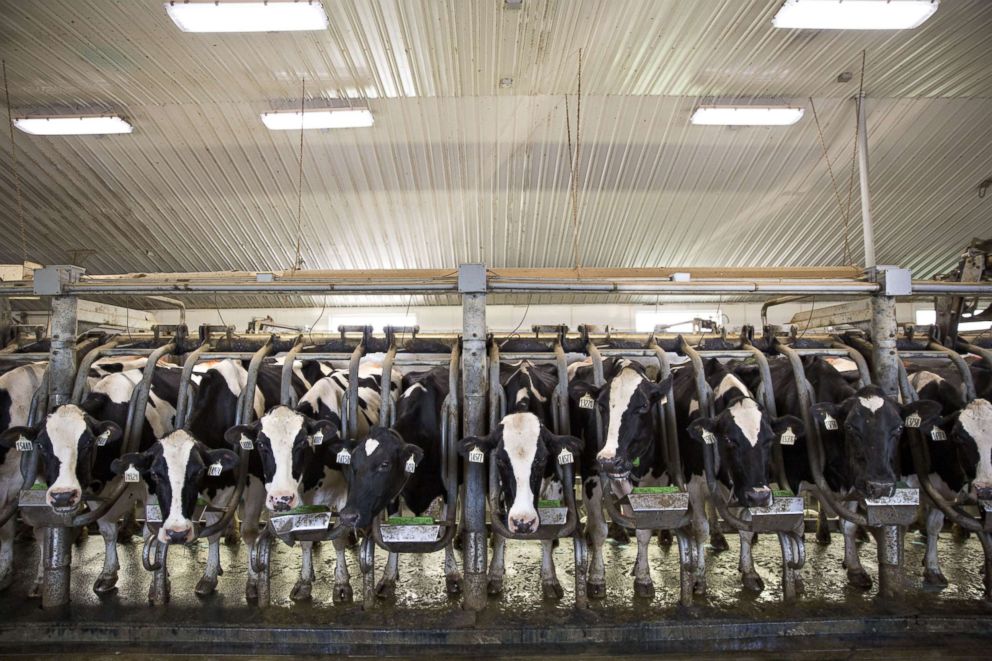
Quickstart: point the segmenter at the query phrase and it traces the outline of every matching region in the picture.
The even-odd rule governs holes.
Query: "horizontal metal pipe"
[[[992,283],[972,282],[946,282],[924,281],[914,281],[912,286],[914,294],[927,293],[941,293],[971,295],[992,295]]]

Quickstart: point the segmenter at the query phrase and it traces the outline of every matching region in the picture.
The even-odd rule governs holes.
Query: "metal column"
[[[72,296],[56,296],[52,298],[51,323],[51,346],[49,372],[49,404],[51,409],[70,403],[74,382],[76,363],[75,341],[77,330],[77,299]],[[42,608],[52,608],[66,605],[69,601],[71,551],[68,528],[63,527],[44,529]]]
[[[858,98],[857,104],[858,122],[857,147],[861,195],[862,217],[865,258],[865,269],[871,269],[876,266],[873,224],[868,181],[869,175],[866,115],[865,110],[865,98],[862,93]]]
[[[480,436],[486,433],[486,398],[487,394],[486,343],[486,272],[483,264],[464,264],[459,267],[459,290],[462,295],[463,320],[462,361],[463,407],[463,436]],[[485,464],[465,462],[464,545],[464,595],[463,606],[466,610],[479,611],[485,608],[487,600],[486,486]]]

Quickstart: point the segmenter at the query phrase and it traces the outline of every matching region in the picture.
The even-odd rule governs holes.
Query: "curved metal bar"
[[[870,371],[866,359],[857,349],[835,339],[832,343],[833,348],[842,349],[846,351],[849,357],[856,365],[859,372],[860,382],[859,386],[862,387],[872,384]]]
[[[497,342],[492,341],[489,348],[489,411],[490,413],[489,430],[494,431],[505,414],[503,408],[505,405],[503,389],[499,379],[500,361],[500,349]]]
[[[521,540],[539,540],[544,541],[563,538],[571,536],[576,528],[578,521],[574,490],[574,464],[559,465],[559,475],[563,485],[563,493],[566,503],[566,522],[561,526],[549,526],[539,527],[534,533],[513,533],[507,527],[491,493],[489,505],[491,514],[490,521],[494,533],[508,539]],[[495,462],[490,458],[490,466]]]
[[[918,428],[908,428],[908,432],[914,467],[922,488],[928,496],[946,517],[966,530],[980,534],[985,533],[983,524],[971,516],[957,509],[953,504],[946,501],[929,479],[930,469],[929,454],[924,440]]]
[[[705,477],[711,501],[723,520],[739,531],[748,532],[753,532],[751,522],[740,518],[731,513],[727,503],[720,496],[714,466],[715,462],[714,458],[716,450],[715,444],[704,444],[703,452]]]
[[[919,398],[918,394],[909,381],[907,372],[905,366],[900,359],[897,366],[897,375],[898,377],[900,390],[904,403],[909,403],[917,401]]]
[[[774,388],[767,356],[746,339],[742,341],[743,348],[750,351],[758,366],[762,387],[762,397],[765,410],[774,418],[778,417],[777,407],[775,403]],[[778,483],[784,487],[788,486],[788,480],[782,448],[777,437],[773,447],[773,460]]]
[[[79,527],[86,526],[96,521],[104,516],[118,501],[123,495],[130,485],[124,481],[124,476],[120,475],[114,479],[110,492],[105,498],[101,498],[101,504],[95,509],[85,512],[74,517],[68,527]]]
[[[48,401],[49,369],[47,365],[38,388],[32,396],[27,424],[28,427],[35,427],[46,414]],[[22,486],[28,488],[36,482],[39,457],[39,452],[33,451],[21,453],[20,462],[20,470],[22,477]],[[10,515],[5,514],[8,520]],[[15,509],[17,501],[15,498]]]
[[[959,337],[957,341],[957,345],[970,353],[980,356],[988,368],[992,370],[992,350],[967,342]]]
[[[972,402],[976,397],[976,392],[974,383],[970,369],[962,356],[955,351],[944,346],[931,339],[928,343],[928,349],[939,352],[945,356],[953,363],[960,373],[962,380],[963,392],[966,402]]]
[[[175,424],[176,429],[180,429],[185,427],[188,413],[190,409],[191,399],[189,394],[191,386],[191,379],[194,368],[200,358],[200,356],[211,349],[211,344],[208,338],[196,349],[187,355],[184,364],[180,379],[179,389],[177,395],[176,417]]]
[[[80,362],[77,371],[73,387],[70,401],[74,404],[79,404],[82,400],[86,393],[87,387],[87,382],[89,371],[95,361],[100,358],[103,352],[115,348],[119,342],[119,337],[115,337],[108,342],[93,349],[86,354]]]
[[[292,347],[284,356],[284,361],[281,372],[280,391],[280,403],[285,406],[292,407],[296,406],[296,396],[292,384],[293,370],[296,355],[301,351],[304,345],[302,334],[297,337],[296,341]]]
[[[664,412],[664,424],[665,438],[668,450],[669,473],[676,486],[682,491],[686,491],[686,485],[679,447],[674,392],[666,396],[664,403],[659,405]],[[647,346],[654,351],[659,363],[659,377],[662,381],[672,375],[670,362],[664,349],[657,344],[656,340],[652,337]]]
[[[792,348],[776,339],[772,346],[789,360],[802,409],[802,417],[807,430],[807,446],[810,469],[819,493],[818,497],[820,501],[841,518],[860,526],[867,526],[867,518],[840,505],[836,500],[823,475],[823,467],[825,463],[825,455],[818,429],[812,418],[811,411],[812,404],[811,389],[805,375],[801,359]]]
[[[569,408],[569,390],[568,379],[567,360],[559,335],[553,346],[558,382],[556,389],[558,393],[557,421],[555,433],[561,435],[571,435]]]
[[[146,417],[146,410],[150,393],[151,384],[158,361],[164,356],[176,352],[177,346],[174,341],[166,344],[150,353],[143,371],[142,378],[136,388],[137,396],[135,401],[131,402],[129,406],[128,417],[131,423],[130,428],[126,428],[121,453],[122,455],[139,449],[141,436]]]
[[[457,442],[460,437],[459,430],[459,422],[461,418],[460,404],[461,376],[461,343],[455,343],[452,348],[449,366],[449,398],[447,433],[442,438],[442,451],[447,458],[447,480],[446,489],[448,493],[448,505],[454,513],[456,508],[458,492],[458,451]]]
[[[358,418],[358,406],[359,376],[360,362],[366,351],[364,338],[356,346],[351,355],[349,362],[349,383],[347,393],[347,406],[348,412],[347,423],[347,438],[352,439],[357,438]]]
[[[249,562],[253,572],[257,574],[261,573],[269,567],[271,554],[271,546],[273,537],[270,532],[270,526],[266,526],[260,533],[249,550]]]
[[[161,544],[153,533],[145,539],[142,554],[142,564],[145,570],[150,571],[157,571],[163,568],[160,560],[158,551]]]
[[[390,333],[389,340],[389,346],[383,360],[380,379],[380,391],[379,424],[385,426],[391,426],[390,422],[393,418],[392,411],[394,407],[394,403],[391,396],[392,390],[392,383],[391,376],[397,350],[395,342],[395,336]]]

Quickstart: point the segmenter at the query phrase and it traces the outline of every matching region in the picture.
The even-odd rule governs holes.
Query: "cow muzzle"
[[[865,493],[866,497],[871,498],[880,498],[893,496],[895,492],[895,482],[869,481],[866,482]]]
[[[630,463],[617,456],[610,457],[598,456],[597,461],[600,472],[610,479],[617,480],[624,480],[630,477],[631,467]]]
[[[79,506],[81,499],[81,492],[77,489],[61,489],[57,490],[51,489],[48,493],[48,501],[50,506],[57,511],[62,512],[67,512],[75,510]]]
[[[508,527],[511,532],[525,534],[535,532],[538,528],[539,524],[539,520],[536,514],[523,513],[519,514],[512,512],[508,516]]]
[[[172,528],[167,528],[163,526],[160,530],[159,536],[159,540],[167,544],[184,544],[192,541],[193,531],[192,527]]]
[[[769,487],[762,487],[747,490],[745,493],[745,504],[749,507],[768,507],[772,501],[772,493]]]
[[[267,505],[270,510],[274,512],[286,512],[295,507],[298,503],[298,495],[294,493],[289,494],[274,494],[267,497]]]

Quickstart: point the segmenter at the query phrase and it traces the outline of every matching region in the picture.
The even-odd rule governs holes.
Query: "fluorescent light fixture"
[[[918,27],[937,11],[940,0],[786,0],[773,19],[773,27],[780,28],[834,30],[887,30],[910,29]]]
[[[790,125],[796,123],[804,114],[804,108],[781,106],[701,106],[696,109],[691,118],[691,123],[699,125],[748,125],[752,126],[775,125]]]
[[[27,133],[37,135],[87,135],[132,133],[133,127],[129,123],[119,116],[53,116],[49,117],[23,117],[14,119],[14,125],[20,130]]]
[[[276,130],[324,129],[333,128],[352,128],[371,127],[374,122],[373,116],[370,110],[362,108],[337,108],[321,110],[306,110],[302,115],[299,111],[293,112],[274,112],[264,113],[260,116],[267,129]]]
[[[268,32],[322,30],[328,27],[328,19],[321,2],[314,0],[294,0],[286,2],[270,0],[266,2],[186,2],[178,1],[165,3],[166,13],[183,32]]]

